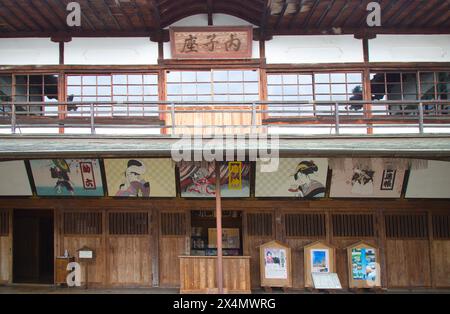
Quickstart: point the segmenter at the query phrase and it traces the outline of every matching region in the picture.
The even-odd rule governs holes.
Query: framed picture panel
[[[291,251],[291,248],[277,241],[271,241],[263,244],[259,247],[260,251],[260,271],[261,287],[280,287],[287,288],[292,287]]]

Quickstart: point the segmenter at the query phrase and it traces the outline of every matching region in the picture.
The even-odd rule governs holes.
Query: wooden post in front
[[[218,293],[222,295],[224,291],[223,284],[223,263],[222,240],[222,229],[221,196],[221,192],[220,190],[221,186],[220,177],[220,166],[219,162],[215,161],[215,167],[216,187],[215,191],[216,201],[216,219],[217,241],[217,279]]]

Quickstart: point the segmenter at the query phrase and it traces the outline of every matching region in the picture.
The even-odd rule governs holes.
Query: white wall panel
[[[0,65],[54,65],[59,63],[59,47],[58,43],[51,42],[49,38],[9,38],[5,39],[0,39]]]
[[[157,64],[158,54],[158,43],[151,42],[149,38],[73,38],[73,40],[65,45],[65,64],[90,65],[136,65]]]
[[[450,35],[378,35],[376,39],[369,40],[369,52],[371,62],[450,62]]]

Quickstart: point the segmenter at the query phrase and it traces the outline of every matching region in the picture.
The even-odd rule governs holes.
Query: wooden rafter
[[[277,29],[283,18],[285,13],[288,6],[288,0],[284,0],[284,2],[282,8],[276,21],[273,28],[276,29]]]
[[[213,14],[214,10],[213,7],[214,5],[213,0],[206,0],[207,9],[208,21],[208,25],[213,25]]]
[[[299,4],[297,8],[292,15],[290,20],[288,24],[288,28],[290,29],[294,25],[295,21],[297,18],[302,8],[305,1],[306,0],[299,0]]]
[[[331,9],[334,5],[336,1],[337,0],[332,0],[329,4],[326,9],[317,22],[316,25],[317,28],[320,28],[321,25],[326,16],[328,15]]]

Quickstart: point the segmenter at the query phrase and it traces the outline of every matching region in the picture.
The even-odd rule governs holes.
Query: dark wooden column
[[[221,197],[221,193],[220,170],[220,163],[216,161],[215,162],[216,188],[216,219],[217,241],[217,278],[218,294],[224,294],[223,281],[223,263],[222,240],[222,220]]]

